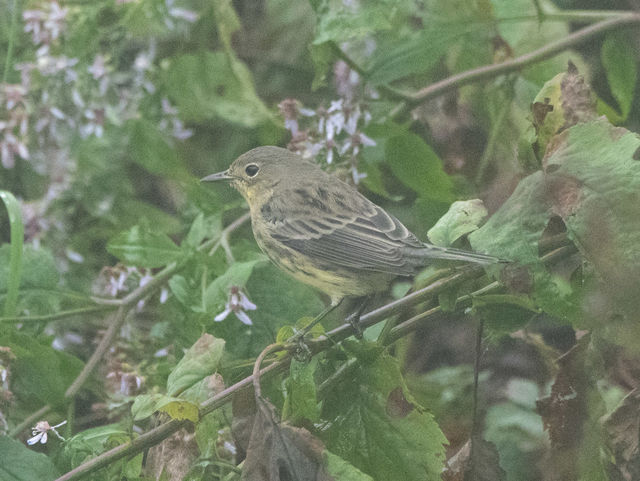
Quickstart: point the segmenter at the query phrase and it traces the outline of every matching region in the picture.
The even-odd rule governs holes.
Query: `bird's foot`
[[[293,357],[296,361],[305,363],[309,361],[312,357],[312,353],[310,349],[306,343],[304,337],[306,333],[303,331],[293,336],[290,340],[295,346],[292,353]]]
[[[363,332],[360,323],[360,319],[361,311],[359,310],[354,312],[348,316],[345,320],[350,323],[352,327],[354,332],[354,336],[358,339],[363,339]]]

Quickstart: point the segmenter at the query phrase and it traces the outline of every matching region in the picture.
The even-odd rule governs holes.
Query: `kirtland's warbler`
[[[322,170],[316,165],[285,149],[272,146],[262,146],[249,151],[237,158],[226,171],[203,177],[202,181],[226,180],[242,194],[249,206],[254,236],[262,251],[279,267],[297,279],[326,293],[331,298],[331,306],[318,317],[317,321],[346,297],[366,298],[378,292],[386,290],[395,278],[413,276],[435,259],[445,259],[488,264],[500,261],[496,258],[456,249],[439,247],[421,241],[397,219],[359,193],[356,189]],[[362,309],[356,313],[356,322]]]

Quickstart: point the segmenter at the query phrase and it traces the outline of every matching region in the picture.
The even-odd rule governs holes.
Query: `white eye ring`
[[[259,169],[258,165],[254,164],[250,164],[245,167],[245,173],[250,177],[254,177],[258,174]]]

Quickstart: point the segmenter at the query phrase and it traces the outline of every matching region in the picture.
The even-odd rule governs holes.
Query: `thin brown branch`
[[[394,90],[394,95],[399,96],[405,103],[393,113],[395,118],[401,118],[410,110],[420,104],[450,91],[472,83],[486,80],[521,70],[526,67],[545,60],[594,38],[608,31],[640,24],[640,14],[634,13],[623,13],[611,18],[598,22],[572,33],[563,39],[552,42],[534,51],[504,62],[497,64],[486,65],[457,74],[430,85],[414,93],[400,93]]]
[[[48,322],[81,315],[93,314],[115,309],[116,306],[104,305],[98,305],[57,312],[53,314],[10,317],[0,317],[0,323],[14,323],[37,322]]]

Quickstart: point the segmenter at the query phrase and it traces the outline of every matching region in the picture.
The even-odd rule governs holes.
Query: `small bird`
[[[320,290],[330,297],[331,305],[312,321],[317,322],[346,298],[368,299],[374,294],[386,290],[396,277],[412,277],[437,258],[486,264],[500,262],[498,258],[457,249],[438,247],[421,241],[397,219],[359,193],[356,189],[322,170],[315,164],[288,150],[273,146],[263,146],[251,150],[238,157],[226,171],[203,177],[202,182],[226,180],[238,190],[248,203],[254,236],[260,248],[276,265],[297,279]],[[357,333],[357,321],[365,305],[365,300],[350,319]]]

